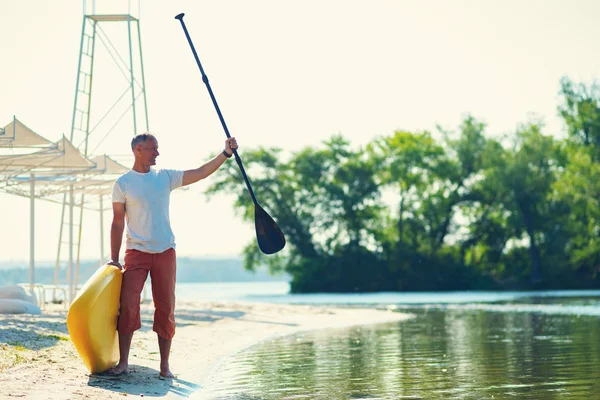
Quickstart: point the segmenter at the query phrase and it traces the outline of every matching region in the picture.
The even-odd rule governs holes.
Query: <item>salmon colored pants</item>
[[[155,254],[147,253],[132,249],[127,249],[124,258],[124,271],[120,299],[120,310],[117,327],[119,334],[128,335],[141,328],[140,303],[140,297],[149,272],[151,278],[152,294],[155,308],[153,329],[161,338],[170,339],[175,335],[175,320],[174,316],[175,302],[176,260],[175,249],[171,248],[163,252]]]

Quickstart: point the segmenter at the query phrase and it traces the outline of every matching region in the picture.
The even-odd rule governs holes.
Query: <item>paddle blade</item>
[[[277,224],[265,210],[257,204],[255,206],[255,226],[258,244],[262,252],[266,254],[273,254],[284,248],[286,242],[283,234]]]

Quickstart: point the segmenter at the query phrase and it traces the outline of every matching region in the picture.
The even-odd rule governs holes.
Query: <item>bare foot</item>
[[[164,366],[161,365],[160,377],[170,379],[176,378],[176,376],[171,372],[169,367],[168,365]]]
[[[114,367],[111,368],[105,372],[105,374],[110,375],[116,375],[129,374],[130,372],[128,366],[128,364],[123,364],[119,363]]]

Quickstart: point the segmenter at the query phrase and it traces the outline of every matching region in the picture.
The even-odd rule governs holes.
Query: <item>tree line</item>
[[[511,134],[500,137],[489,135],[483,122],[469,115],[464,118],[456,131],[396,131],[355,149],[342,135],[333,135],[318,147],[307,147],[284,158],[280,148],[261,148],[244,151],[244,163],[250,174],[257,198],[282,229],[288,242],[284,250],[273,256],[264,256],[253,241],[244,248],[244,266],[251,270],[266,263],[272,272],[284,271],[290,274],[292,292],[366,292],[370,291],[599,288],[600,250],[600,94],[597,84],[576,83],[565,77],[560,80],[560,101],[557,111],[565,125],[564,139],[546,132],[543,122],[532,118],[518,126]],[[235,164],[229,163],[217,175],[207,194],[226,193],[235,195],[235,206],[247,221],[254,221],[253,204]]]

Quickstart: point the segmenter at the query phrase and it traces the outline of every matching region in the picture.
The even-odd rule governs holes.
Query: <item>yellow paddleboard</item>
[[[122,280],[122,270],[112,265],[106,264],[97,270],[83,286],[70,306],[67,317],[67,325],[70,337],[85,365],[91,373],[103,372],[112,367],[119,361],[118,337],[116,329]]]

